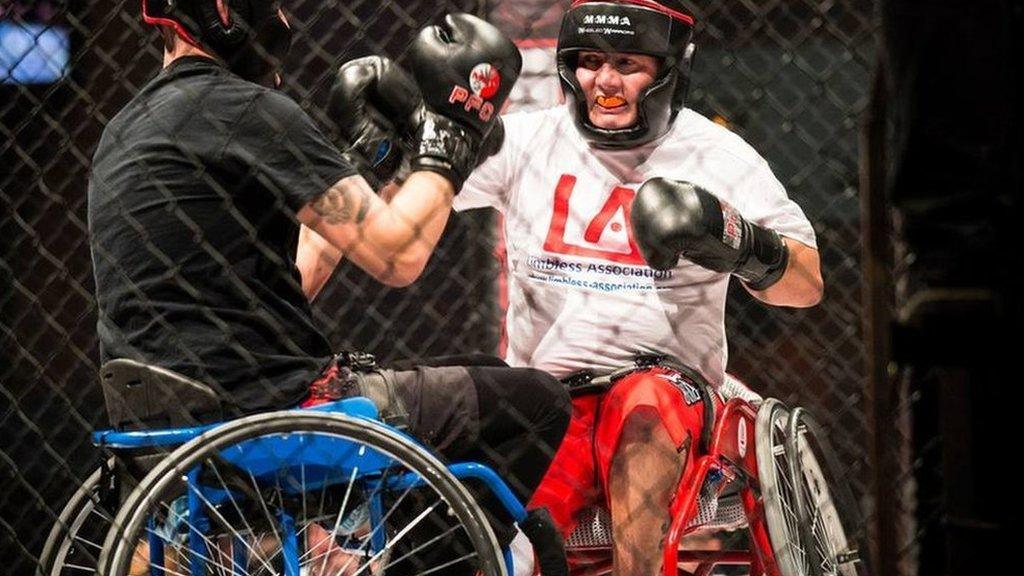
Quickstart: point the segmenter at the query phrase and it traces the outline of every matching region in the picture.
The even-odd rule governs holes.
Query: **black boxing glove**
[[[402,134],[409,133],[414,127],[408,124],[422,105],[422,99],[415,80],[389,59],[381,56],[368,56],[347,62],[339,68],[330,91],[327,109],[328,114],[336,123],[347,145],[346,155],[374,187],[378,187],[391,179],[398,170],[403,158],[399,139]]]
[[[788,261],[788,249],[782,239],[776,232],[745,220],[738,211],[709,192],[691,183],[660,178],[654,178],[645,182],[637,192],[632,205],[630,219],[638,246],[651,267],[660,270],[673,268],[681,256],[709,270],[735,274],[752,290],[763,290],[775,284],[784,274]]]
[[[458,192],[467,176],[488,155],[500,149],[501,139],[492,131],[499,120],[498,115],[520,73],[522,62],[518,48],[494,26],[472,15],[459,13],[447,15],[441,24],[426,27],[417,36],[410,47],[409,64],[423,97],[424,105],[416,116],[411,157],[411,169],[435,171],[450,180]]]

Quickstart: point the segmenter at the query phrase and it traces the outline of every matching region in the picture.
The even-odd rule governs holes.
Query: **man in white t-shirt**
[[[615,544],[615,574],[658,574],[670,502],[685,469],[691,469],[704,425],[705,402],[720,402],[715,394],[702,394],[702,386],[718,387],[724,381],[727,356],[724,314],[729,277],[737,275],[753,296],[773,306],[815,306],[823,292],[813,227],[774,176],[766,161],[738,136],[684,106],[693,49],[691,42],[693,21],[677,0],[576,0],[563,21],[556,54],[567,106],[505,117],[506,139],[499,153],[475,170],[453,204],[459,210],[492,206],[504,215],[509,301],[507,317],[508,363],[542,369],[577,383],[628,365],[639,356],[668,356],[695,370],[682,372],[664,367],[639,369],[602,391],[576,395],[570,429],[531,505],[547,507],[561,530],[570,533],[582,508],[605,502],[611,511]]]

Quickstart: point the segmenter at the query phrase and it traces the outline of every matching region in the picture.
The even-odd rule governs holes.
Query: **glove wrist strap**
[[[412,170],[426,170],[436,172],[447,178],[452,184],[457,194],[474,166],[479,147],[478,139],[471,134],[469,130],[442,116],[426,112],[416,134],[413,155],[409,164]]]
[[[779,281],[785,273],[788,265],[789,251],[779,234],[772,230],[748,222],[746,233],[751,241],[748,256],[737,269],[735,273],[751,290],[760,291],[767,289]]]

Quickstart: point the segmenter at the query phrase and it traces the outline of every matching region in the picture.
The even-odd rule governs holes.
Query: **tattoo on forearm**
[[[361,190],[362,196],[359,208],[356,215],[356,222],[359,223],[363,222],[365,219],[369,209],[371,200],[369,194],[366,190]]]
[[[318,198],[311,205],[312,209],[330,224],[339,224],[353,221],[357,224],[363,222],[368,212],[371,199],[367,190],[354,186],[336,186],[331,188]]]

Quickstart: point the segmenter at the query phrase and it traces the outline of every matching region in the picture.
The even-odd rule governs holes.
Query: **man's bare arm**
[[[299,211],[298,219],[361,268],[383,283],[393,286],[405,286],[418,278],[444,229],[451,207],[453,187],[447,179],[435,173],[420,171],[412,174],[387,203],[376,195],[361,176],[345,177]]]
[[[301,275],[303,292],[307,298],[311,302],[315,299],[343,257],[342,252],[307,226],[301,225],[298,247],[296,257],[296,265]]]
[[[748,290],[753,296],[766,303],[777,306],[810,307],[819,303],[823,295],[823,282],[820,269],[820,259],[818,250],[789,238],[782,238],[789,251],[789,258],[786,270],[779,281],[763,291]]]

